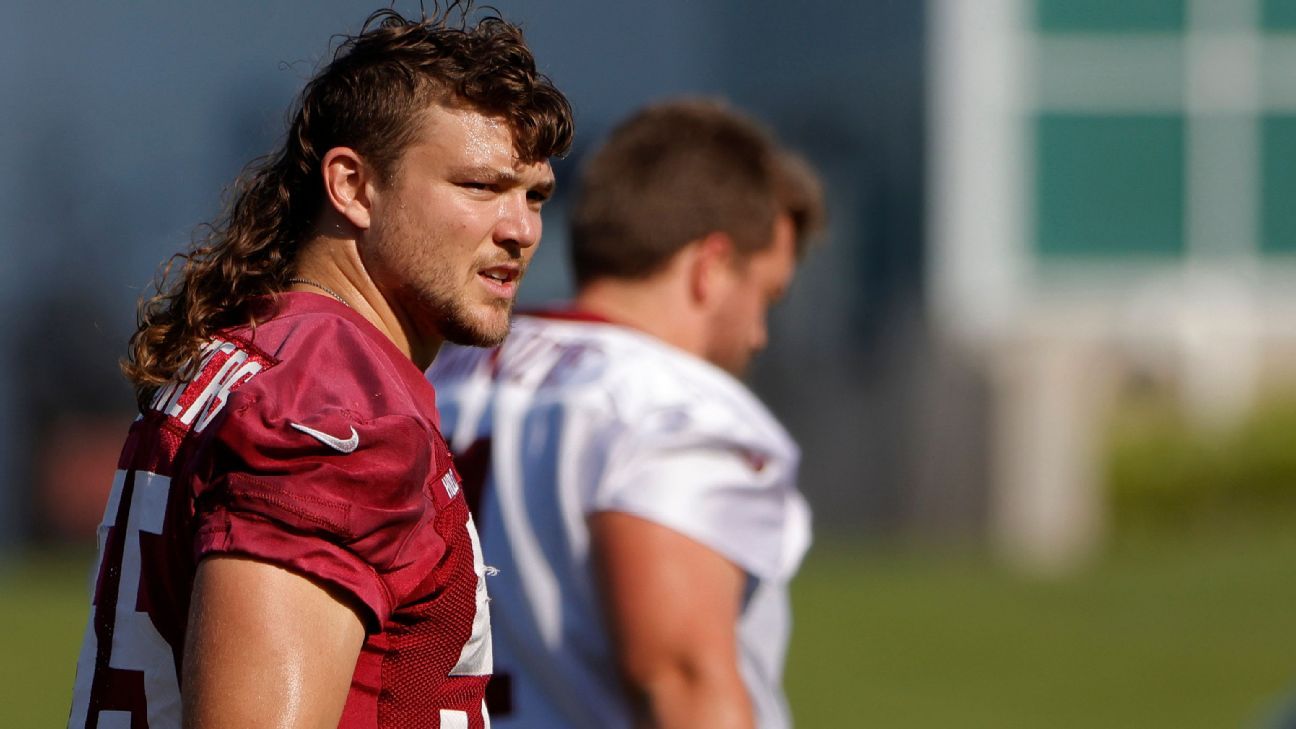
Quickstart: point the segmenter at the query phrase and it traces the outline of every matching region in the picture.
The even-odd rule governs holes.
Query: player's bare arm
[[[752,707],[738,668],[736,628],[746,576],[741,569],[715,551],[675,531],[624,512],[601,512],[590,516],[591,550],[597,561],[599,583],[621,673],[640,711],[639,725],[645,729],[704,727],[715,729],[746,729],[754,726]]]
[[[355,610],[314,582],[278,566],[234,557],[211,557],[201,563],[196,573],[183,666],[183,729],[214,729],[233,726],[243,729],[336,729],[364,637],[364,628]]]

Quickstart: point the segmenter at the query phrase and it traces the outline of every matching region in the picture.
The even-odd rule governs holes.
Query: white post
[[[1104,531],[1105,513],[1101,468],[1101,423],[1108,410],[1112,388],[1111,368],[1101,358],[1101,348],[1081,338],[1044,333],[1008,343],[994,360],[995,413],[993,419],[992,501],[991,508],[995,545],[1006,560],[1036,572],[1055,573],[1072,567],[1094,552]]]

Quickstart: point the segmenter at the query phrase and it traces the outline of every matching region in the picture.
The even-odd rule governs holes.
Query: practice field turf
[[[820,540],[794,587],[797,624],[786,679],[799,727],[978,728],[1036,728],[1261,727],[1289,690],[1296,694],[1296,521],[1180,538],[1148,539],[1119,549],[1084,571],[1062,579],[1042,580],[1013,575],[982,558],[872,550],[850,542]],[[42,555],[9,564],[0,577],[0,728],[19,729],[64,726],[75,658],[83,631],[87,554]]]
[[[812,555],[793,591],[797,620],[786,681],[800,727],[1131,729],[1201,727],[1266,728],[1288,692],[1296,693],[1296,521],[1282,523],[1241,527],[1189,537],[1144,539],[1121,547],[1080,573],[1056,580],[1029,579],[994,567],[984,559],[858,553],[842,545],[824,546]]]

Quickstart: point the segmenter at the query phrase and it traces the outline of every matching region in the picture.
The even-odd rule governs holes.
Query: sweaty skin
[[[514,298],[542,232],[541,208],[555,186],[549,162],[526,163],[516,158],[511,131],[501,120],[472,111],[434,106],[426,112],[419,134],[401,156],[394,179],[385,182],[353,149],[333,148],[322,159],[326,205],[317,236],[303,246],[295,276],[313,280],[340,294],[347,303],[387,335],[422,370],[429,365],[444,340],[481,347],[498,343],[507,333]],[[293,290],[313,291],[299,283]]]
[[[211,557],[200,563],[196,574],[183,663],[184,729],[217,729],[229,726],[244,729],[337,729],[354,669],[364,638],[363,623],[354,611],[315,583],[285,569],[265,563],[233,557]]]

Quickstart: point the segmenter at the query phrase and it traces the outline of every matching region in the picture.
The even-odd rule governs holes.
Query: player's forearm
[[[684,729],[694,727],[706,727],[716,729],[753,729],[754,719],[749,697],[736,668],[731,666],[716,666],[711,668],[680,665],[656,672],[630,681],[630,690],[635,696],[639,711],[638,729]]]

